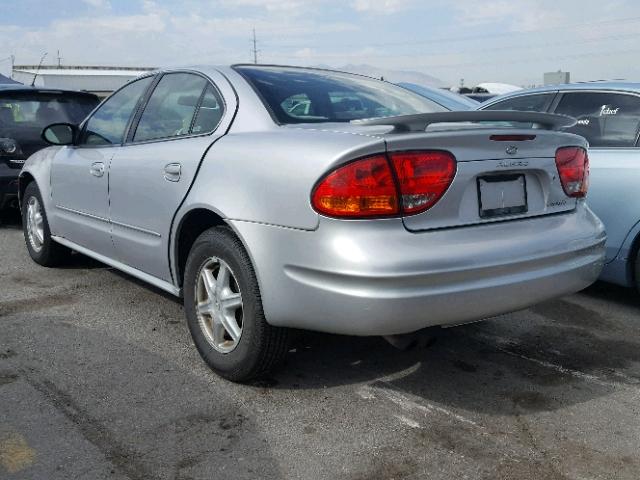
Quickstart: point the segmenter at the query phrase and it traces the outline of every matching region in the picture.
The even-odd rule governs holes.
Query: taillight
[[[588,188],[589,172],[589,164],[588,155],[585,149],[581,147],[562,147],[557,150],[555,159],[561,182],[564,191],[567,196],[580,198],[586,196]]]
[[[449,187],[456,173],[456,161],[452,154],[442,151],[412,151],[389,153],[389,160],[384,154],[368,157],[350,163],[331,172],[318,183],[312,194],[312,205],[319,213],[334,217],[347,218],[387,217],[416,214],[425,211],[437,203]]]
[[[451,153],[443,151],[416,151],[414,152],[401,152],[391,153],[390,157],[398,179],[402,202],[402,209],[405,214],[416,214],[428,209],[437,203],[449,187],[452,182],[456,172],[456,161]]]
[[[339,168],[328,175],[317,185],[312,195],[312,202],[315,209],[320,213],[336,217],[352,217],[394,216],[399,213],[398,197],[394,180],[388,161],[384,155],[379,155],[358,160]]]

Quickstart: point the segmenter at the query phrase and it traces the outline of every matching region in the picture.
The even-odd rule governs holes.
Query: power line
[[[594,22],[586,22],[581,24],[575,23],[537,29],[532,29],[516,31],[489,33],[473,35],[441,37],[428,40],[416,40],[392,42],[360,44],[341,44],[340,48],[384,47],[390,47],[412,45],[421,45],[439,43],[444,43],[506,37],[511,37],[515,35],[523,35],[548,31],[553,31],[572,30],[595,26],[611,24],[613,23],[617,24],[634,23],[640,21],[640,17],[630,17],[626,18],[613,19]],[[276,49],[324,48],[324,45],[320,46],[306,45],[299,44],[295,45],[291,44],[280,45],[274,43],[269,45]]]
[[[621,41],[634,39],[640,37],[640,33],[632,33],[628,34],[619,34],[602,36],[571,43],[563,42],[559,41],[555,42],[547,42],[523,45],[515,45],[487,48],[472,48],[460,50],[446,51],[440,51],[435,54],[427,54],[421,53],[421,57],[428,57],[434,55],[440,56],[445,55],[455,55],[472,53],[476,55],[480,55],[488,53],[499,52],[536,49],[554,47],[572,47],[612,40],[617,40]],[[397,53],[399,52],[385,53],[377,52],[369,54],[377,58],[385,58],[390,57],[394,58],[407,57],[415,57],[416,53]],[[338,58],[345,57],[345,52],[339,53],[330,53],[312,55],[304,58]],[[269,54],[269,57],[282,58],[292,58],[292,55],[281,53]],[[356,52],[358,56],[362,56],[363,52]]]

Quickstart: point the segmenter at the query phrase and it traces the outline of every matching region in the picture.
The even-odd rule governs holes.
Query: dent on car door
[[[590,185],[587,200],[588,204],[604,223],[607,231],[607,243],[606,262],[612,261],[616,257],[628,233],[640,219],[640,201],[637,194],[637,187],[640,183],[640,152],[636,145],[640,123],[640,96],[617,92],[597,92],[565,92],[555,108],[555,113],[569,115],[577,118],[578,124],[567,131],[583,136],[589,141],[590,175]]]
[[[103,103],[84,124],[76,145],[64,147],[57,153],[51,168],[52,199],[55,206],[55,215],[56,233],[79,245],[106,256],[113,256],[113,245],[110,231],[108,193],[108,170],[111,158],[123,140],[127,125],[141,99],[152,80],[148,77],[133,82],[116,92]]]
[[[129,136],[127,142],[113,157],[110,169],[110,196],[112,232],[117,258],[125,264],[166,281],[171,281],[168,253],[169,234],[174,215],[187,193],[206,150],[215,139],[223,135],[225,129],[219,126],[225,115],[225,104],[219,91],[210,80],[198,74],[185,72],[165,73],[155,87]]]

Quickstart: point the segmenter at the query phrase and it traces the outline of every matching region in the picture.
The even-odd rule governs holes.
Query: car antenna
[[[43,62],[48,53],[49,52],[45,52],[42,56],[39,63],[31,83],[32,88],[34,85],[35,87],[35,82],[38,75]]]

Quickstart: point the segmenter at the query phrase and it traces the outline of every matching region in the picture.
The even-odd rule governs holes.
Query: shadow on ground
[[[640,372],[623,373],[640,361],[640,341],[637,325],[604,318],[600,313],[576,304],[572,296],[538,305],[529,310],[470,325],[439,330],[434,344],[426,348],[405,352],[398,351],[379,338],[358,338],[306,333],[299,339],[295,349],[288,357],[287,364],[272,380],[273,387],[279,389],[316,389],[350,383],[371,382],[381,387],[409,393],[434,403],[452,408],[491,415],[507,415],[525,411],[552,411],[608,395],[620,384],[640,384]],[[595,295],[611,295],[616,301],[634,305],[640,311],[633,292],[598,284]],[[593,295],[592,289],[579,295]]]
[[[0,210],[0,229],[22,229],[22,225],[20,211],[16,209],[6,209],[4,210]]]

